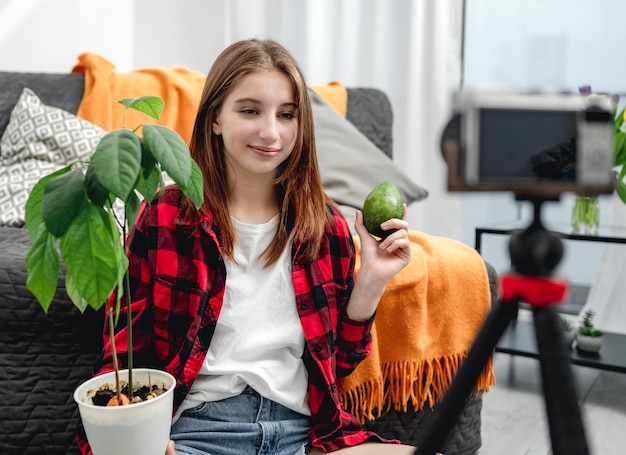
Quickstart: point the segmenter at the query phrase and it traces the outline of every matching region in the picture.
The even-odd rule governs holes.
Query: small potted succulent
[[[576,331],[574,326],[570,322],[567,318],[561,316],[560,318],[561,324],[561,328],[563,332],[565,342],[567,347],[571,348],[572,344],[575,339],[576,335]]]
[[[138,214],[141,198],[150,203],[164,188],[164,172],[179,186],[184,194],[199,208],[203,200],[203,179],[200,169],[190,156],[186,143],[175,131],[163,126],[152,124],[140,125],[131,130],[124,127],[127,109],[134,109],[158,119],[164,107],[164,101],[158,97],[147,96],[119,101],[125,106],[123,127],[103,135],[89,161],[73,163],[42,178],[34,187],[25,206],[27,228],[33,242],[25,258],[28,273],[27,286],[47,312],[56,290],[60,267],[59,253],[66,268],[65,285],[69,297],[79,310],[83,311],[89,306],[98,310],[109,300],[107,315],[115,371],[97,376],[79,386],[74,394],[91,448],[95,455],[146,454],[164,454],[169,438],[175,380],[168,372],[139,368],[133,373],[132,346],[132,316],[130,308],[130,285],[127,273],[126,237]],[[128,348],[127,370],[120,370],[115,348],[115,329],[118,323],[121,305],[127,306]],[[118,299],[108,299],[116,287]],[[136,133],[141,127],[142,137]]]
[[[594,326],[593,321],[596,313],[592,310],[587,310],[584,315],[582,323],[577,332],[576,337],[577,348],[585,352],[596,353],[601,349],[603,332]]]

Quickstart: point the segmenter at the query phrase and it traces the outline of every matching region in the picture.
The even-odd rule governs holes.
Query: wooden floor
[[[541,380],[538,360],[498,353],[495,358],[495,371],[497,383],[483,398],[482,421],[482,446],[477,455],[552,455],[541,387]],[[595,455],[626,455],[626,374],[601,371],[585,367],[572,366],[577,387],[590,454]]]

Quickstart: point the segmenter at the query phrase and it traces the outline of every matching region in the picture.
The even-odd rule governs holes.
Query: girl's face
[[[289,157],[293,149],[298,131],[297,108],[291,83],[285,75],[277,71],[261,71],[246,75],[235,85],[227,96],[212,125],[213,133],[222,136],[225,156],[229,171],[230,182],[246,182],[252,179],[265,178],[271,181],[276,177],[276,168]]]

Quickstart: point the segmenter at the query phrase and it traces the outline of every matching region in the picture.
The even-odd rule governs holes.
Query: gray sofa
[[[89,310],[83,316],[74,308],[65,292],[62,271],[57,292],[49,313],[45,313],[25,286],[26,274],[24,259],[31,241],[25,228],[18,226],[0,226],[0,454],[78,454],[74,439],[78,413],[71,396],[75,387],[90,376],[93,363],[102,346],[102,313]],[[0,72],[0,136],[6,128],[10,114],[24,87],[32,89],[45,104],[76,113],[84,91],[84,76],[80,74],[37,74]],[[348,88],[348,104],[347,119],[378,148],[391,157],[392,145],[391,139],[392,115],[391,106],[385,94],[376,89],[362,88]],[[464,411],[443,450],[447,454],[467,455],[475,453],[481,445],[480,430],[481,395],[469,399]],[[431,409],[402,412],[390,411],[377,420],[367,423],[368,427],[388,437],[397,438],[409,444],[414,441],[420,429],[431,413]],[[493,285],[495,278],[493,269],[489,268]],[[0,204],[6,195],[0,192]],[[339,201],[346,207],[350,201]]]

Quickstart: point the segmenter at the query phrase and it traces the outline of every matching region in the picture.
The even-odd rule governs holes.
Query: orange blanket
[[[124,106],[117,102],[125,98],[136,98],[148,95],[161,97],[166,103],[161,119],[157,121],[139,112],[129,111],[126,120],[126,128],[133,128],[142,123],[156,123],[175,129],[189,145],[205,79],[204,74],[179,66],[168,69],[160,68],[147,68],[119,74],[114,65],[103,57],[93,53],[86,52],[81,54],[72,72],[80,72],[85,74],[85,90],[77,115],[99,126],[108,132],[122,126]]]
[[[431,406],[441,399],[466,355],[491,307],[491,297],[487,273],[483,260],[475,250],[455,240],[425,234],[410,230],[409,234],[412,245],[412,262],[389,282],[379,305],[373,328],[373,352],[351,375],[339,382],[342,402],[348,411],[359,417],[361,421],[372,420],[391,407],[405,412],[411,404],[416,410],[427,404]],[[495,382],[492,357],[478,380],[476,390],[488,391]],[[359,238],[355,236],[356,248],[360,250]]]
[[[339,81],[332,81],[327,84],[322,85],[320,84],[314,84],[309,86],[310,88],[335,109],[338,113],[344,117],[347,115],[347,101],[348,95],[345,86]]]

